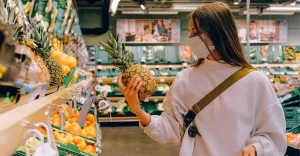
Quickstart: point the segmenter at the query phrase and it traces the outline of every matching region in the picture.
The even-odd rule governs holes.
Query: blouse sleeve
[[[150,124],[146,127],[144,127],[140,122],[140,127],[142,127],[147,135],[154,140],[162,144],[170,143],[179,144],[181,140],[181,128],[180,124],[176,118],[177,115],[174,114],[174,108],[172,104],[172,90],[173,86],[171,86],[163,102],[164,111],[160,116],[154,115],[151,116],[151,120]]]
[[[248,141],[248,145],[252,145],[256,148],[257,156],[283,156],[285,153],[287,148],[286,135],[286,124],[283,109],[269,81],[266,77],[257,85],[261,86],[257,92],[258,96],[257,107],[257,113],[255,116],[255,120],[251,135],[251,139]]]

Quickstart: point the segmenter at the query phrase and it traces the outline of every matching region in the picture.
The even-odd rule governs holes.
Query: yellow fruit
[[[78,119],[79,118],[74,117],[72,118],[70,118],[70,122],[73,123],[77,123]]]
[[[72,80],[73,83],[77,82],[78,76],[78,72],[77,69],[74,73]]]
[[[68,144],[68,139],[64,137],[60,137],[58,141],[64,144]]]
[[[73,143],[73,138],[72,134],[68,133],[65,135],[66,140],[67,138],[68,143]]]
[[[60,65],[64,65],[69,66],[69,56],[66,54],[62,53],[54,56],[53,57],[54,60],[55,58],[56,62],[57,60]]]
[[[88,114],[86,118],[86,121],[90,121],[88,122],[93,123],[95,122],[94,116],[92,114]]]
[[[81,136],[88,137],[86,130],[82,129],[81,132]]]
[[[38,128],[39,131],[44,135],[46,135],[47,134],[44,128]]]
[[[58,127],[60,126],[60,119],[58,117],[57,120],[56,118],[52,124]]]
[[[62,70],[65,75],[69,75],[69,74],[71,70],[68,66],[64,65],[61,65]]]
[[[96,138],[96,130],[92,128],[89,128],[87,131],[87,133],[88,137],[92,138]]]
[[[55,140],[59,140],[60,136],[60,133],[58,131],[54,131],[53,134]]]
[[[83,150],[82,151],[86,149],[87,145],[86,146],[86,141],[82,139],[82,140],[78,145],[79,150]]]
[[[81,128],[78,123],[72,123],[70,131],[76,133],[77,134],[81,134]]]
[[[93,147],[90,145],[88,145],[84,151],[85,152],[89,153],[93,153]]]
[[[78,136],[74,136],[73,138],[73,142],[76,144],[79,144],[83,139],[82,138]]]
[[[75,68],[77,65],[77,61],[73,56],[69,56],[69,67],[71,68]]]
[[[71,129],[71,123],[67,121],[66,120],[66,124],[64,130],[70,131]]]

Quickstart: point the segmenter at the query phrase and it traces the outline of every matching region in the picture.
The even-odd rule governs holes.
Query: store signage
[[[286,20],[251,20],[250,23],[250,43],[280,43],[287,42],[288,29]],[[236,22],[238,29],[239,41],[240,39],[241,43],[246,43],[247,41],[247,24],[246,20],[236,20]]]
[[[180,43],[180,20],[178,19],[118,19],[117,22],[117,34],[119,34],[119,38],[121,38],[123,42],[128,43]]]

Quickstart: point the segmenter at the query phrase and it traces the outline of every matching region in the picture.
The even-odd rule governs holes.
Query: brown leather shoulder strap
[[[192,111],[196,113],[196,114],[198,113],[211,102],[223,92],[232,85],[239,80],[251,72],[255,70],[256,69],[242,68],[233,74],[224,81],[219,85],[203,98],[196,104],[192,107]]]

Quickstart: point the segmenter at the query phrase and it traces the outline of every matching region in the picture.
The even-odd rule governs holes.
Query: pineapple
[[[51,82],[57,84],[63,84],[64,80],[64,75],[61,67],[59,63],[55,60],[49,60],[51,59],[45,61],[45,62],[48,69],[50,73],[51,77]]]
[[[122,72],[122,81],[125,86],[127,86],[129,82],[129,81],[135,74],[139,75],[142,79],[143,84],[138,93],[139,100],[143,100],[148,96],[149,96],[155,92],[156,88],[156,84],[154,79],[151,73],[145,68],[142,65],[138,64],[133,64],[133,54],[125,49],[125,44],[119,43],[117,43],[118,39],[119,38],[115,39],[111,33],[111,36],[106,43],[100,41],[100,44],[110,56],[113,64],[115,68],[116,68]]]
[[[31,35],[31,40],[32,38],[37,46],[37,50],[39,53],[39,54],[43,59],[44,60],[48,60],[46,59],[50,58],[52,52],[52,48],[48,34],[45,32],[41,26],[37,25],[37,27],[33,32]]]

